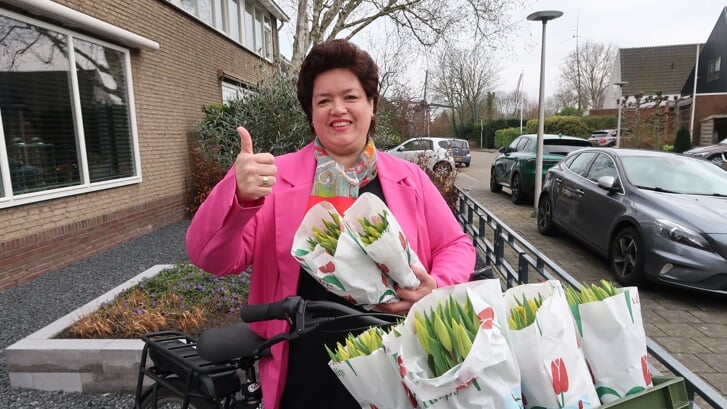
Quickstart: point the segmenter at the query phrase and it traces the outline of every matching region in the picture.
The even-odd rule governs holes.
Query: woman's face
[[[318,137],[328,153],[336,160],[344,165],[349,166],[356,160],[365,147],[373,115],[373,100],[367,97],[358,78],[349,69],[332,69],[319,74],[315,79],[313,84],[312,113],[313,126]]]

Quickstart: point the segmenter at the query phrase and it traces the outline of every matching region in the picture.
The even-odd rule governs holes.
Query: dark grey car
[[[608,259],[616,280],[623,285],[636,285],[647,280],[723,294],[727,294],[727,173],[703,160],[666,152],[605,148],[587,148],[572,153],[547,172],[538,205],[537,219],[539,231],[546,235],[561,231],[583,242]]]

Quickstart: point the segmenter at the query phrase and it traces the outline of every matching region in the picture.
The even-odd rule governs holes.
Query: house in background
[[[727,79],[724,74],[720,77],[721,57],[727,55],[727,7],[721,13],[706,43],[632,48],[619,49],[610,78],[609,93],[605,99],[604,109],[591,111],[589,115],[618,115],[618,97],[624,97],[622,128],[628,128],[633,131],[632,123],[642,124],[656,130],[667,137],[674,136],[679,128],[683,127],[691,131],[693,145],[708,145],[727,135]],[[696,85],[694,79],[695,65],[698,71]],[[696,97],[692,103],[695,86]]]
[[[203,115],[202,106],[226,101],[258,83],[274,65],[279,54],[278,28],[290,18],[271,0],[55,0],[0,0],[0,289],[10,287],[185,218],[184,192],[189,172],[189,141]]]
[[[724,8],[717,21],[704,47],[700,52],[697,62],[692,69],[683,86],[681,92],[682,99],[679,103],[680,116],[689,118],[693,122],[688,129],[693,128],[692,141],[694,145],[711,145],[727,137],[727,71],[721,73],[721,59],[727,59],[727,8]],[[697,74],[697,80],[695,85],[695,70]],[[694,114],[687,116],[686,111]]]

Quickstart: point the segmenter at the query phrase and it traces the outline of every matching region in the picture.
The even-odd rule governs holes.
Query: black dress
[[[355,335],[362,330],[351,331],[349,327],[344,326],[337,328],[329,328],[309,334],[298,340],[291,342],[288,365],[288,372],[280,407],[282,409],[357,409],[361,407],[340,382],[328,365],[330,358],[322,345],[326,344],[333,350],[337,342],[344,343],[349,331]],[[357,307],[346,300],[328,291],[306,272],[301,268],[297,294],[305,299],[333,301],[364,311],[361,307]],[[368,192],[377,195],[381,200],[385,201],[378,178],[374,178],[371,182],[361,189],[360,193]]]

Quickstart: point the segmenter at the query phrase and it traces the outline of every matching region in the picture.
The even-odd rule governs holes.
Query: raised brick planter
[[[10,346],[5,350],[6,364],[11,386],[44,390],[78,392],[120,392],[133,393],[136,386],[140,358],[143,342],[137,339],[55,339],[54,337],[77,320],[98,309],[104,301],[109,301],[122,291],[136,284],[144,278],[148,278],[173,265],[156,265],[52,323]]]

